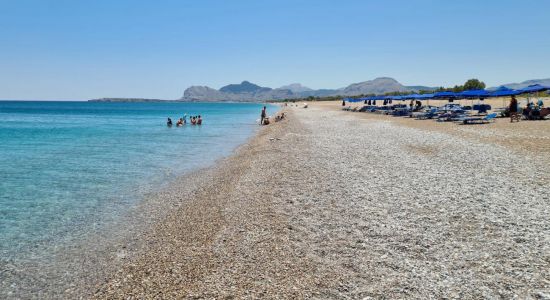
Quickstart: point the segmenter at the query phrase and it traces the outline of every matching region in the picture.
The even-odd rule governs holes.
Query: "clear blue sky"
[[[179,98],[189,85],[207,85],[215,88],[245,80],[271,87],[297,82],[313,88],[336,88],[381,76],[390,76],[407,85],[449,86],[462,83],[469,78],[478,77],[490,86],[529,79],[550,77],[550,0],[500,0],[472,1],[413,0],[393,1],[264,1],[260,0],[230,1],[195,0],[191,1],[41,0],[0,0],[0,99],[86,99],[100,97],[150,97],[170,99]]]

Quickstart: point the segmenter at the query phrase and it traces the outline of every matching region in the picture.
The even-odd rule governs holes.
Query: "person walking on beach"
[[[513,122],[514,120],[519,121],[518,106],[518,102],[515,96],[512,96],[511,99],[509,109],[510,119],[511,117],[510,122]]]
[[[264,120],[266,117],[266,106],[264,106],[261,112],[261,116],[260,125],[263,125],[264,124]]]

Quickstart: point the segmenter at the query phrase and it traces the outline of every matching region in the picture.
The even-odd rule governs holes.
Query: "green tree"
[[[486,86],[485,83],[477,79],[470,79],[464,84],[463,89],[466,90],[472,90],[485,89]]]

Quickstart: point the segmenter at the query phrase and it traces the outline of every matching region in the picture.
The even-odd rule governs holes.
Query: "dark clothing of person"
[[[518,109],[517,110],[518,103],[516,99],[512,99],[510,103],[510,105],[509,109],[510,113],[517,113]]]
[[[264,120],[266,117],[266,111],[265,107],[264,107],[261,112],[261,119],[260,124],[262,125],[264,124]]]

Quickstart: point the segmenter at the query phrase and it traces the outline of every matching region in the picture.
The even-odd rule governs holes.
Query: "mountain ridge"
[[[538,84],[548,86],[550,86],[550,78],[546,78],[548,79],[534,79],[528,80],[518,83],[509,83],[501,85],[497,87],[492,87],[487,90],[495,90],[503,86],[512,89],[519,89],[524,88],[530,85]]]
[[[206,86],[192,86],[186,89],[183,95],[180,99],[182,101],[227,101],[246,102],[272,100],[295,99],[309,97],[346,96],[355,96],[365,94],[379,94],[391,92],[413,92],[422,89],[430,90],[435,88],[420,86],[415,86],[409,87],[403,85],[393,78],[389,77],[379,77],[374,79],[351,84],[345,87],[338,89],[323,89],[315,90],[304,86],[298,83],[294,83],[277,88],[263,87],[245,80],[238,84],[231,84],[224,86],[217,90]]]

